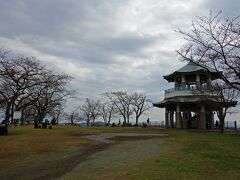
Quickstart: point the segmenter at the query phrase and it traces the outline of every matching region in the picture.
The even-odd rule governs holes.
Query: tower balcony
[[[186,86],[183,85],[173,88],[165,90],[165,99],[173,97],[185,96],[189,96],[204,95],[213,96],[215,94],[210,87],[204,86],[196,87],[198,86],[191,86],[191,87],[184,85]]]

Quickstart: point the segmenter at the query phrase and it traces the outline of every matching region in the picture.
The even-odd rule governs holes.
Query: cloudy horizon
[[[183,45],[184,41],[183,37],[174,31],[178,28],[185,30],[190,28],[192,19],[196,16],[207,16],[212,9],[215,12],[222,10],[224,15],[229,16],[239,16],[240,2],[236,0],[212,0],[211,2],[206,0],[185,0],[181,1],[173,0],[88,0],[45,0],[39,1],[29,0],[13,1],[15,0],[1,1],[0,12],[0,46],[10,50],[14,53],[29,56],[35,56],[52,69],[71,75],[74,79],[71,83],[71,87],[78,90],[76,99],[69,100],[67,110],[73,109],[86,98],[100,98],[100,94],[107,91],[116,91],[143,92],[154,102],[162,100],[165,89],[172,88],[173,84],[167,83],[162,76],[170,73],[184,65],[175,52]],[[163,111],[155,107],[149,115],[152,120],[164,120]],[[239,115],[233,115],[228,117],[230,120],[239,119]]]

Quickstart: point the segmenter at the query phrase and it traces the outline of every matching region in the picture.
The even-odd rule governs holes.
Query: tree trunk
[[[71,121],[71,125],[73,125],[74,121],[73,123],[73,116],[72,114],[70,121]]]
[[[220,111],[219,109],[219,114],[220,128],[220,132],[223,133],[224,133],[224,122],[225,118],[223,114],[223,109],[221,109]]]
[[[129,116],[127,116],[127,122],[128,126],[130,121],[129,120]]]
[[[136,120],[135,125],[138,126],[139,118],[140,117],[136,115]]]
[[[123,116],[123,126],[126,126],[127,121],[126,123],[126,118],[127,117]]]
[[[5,115],[5,125],[7,129],[8,123],[10,119],[11,113],[10,115],[11,107],[11,103],[7,103]]]
[[[109,127],[111,120],[111,118],[109,118],[107,124]]]
[[[34,128],[38,128],[38,116],[35,116],[34,119]]]
[[[38,121],[39,123],[43,123],[42,122],[45,116],[44,114],[40,114]]]
[[[38,113],[35,119],[34,124],[34,128],[38,128],[38,126],[41,122],[42,123],[44,117],[45,117],[44,113],[38,112]]]
[[[22,126],[24,123],[24,112],[25,108],[22,108],[21,112],[21,116],[20,123]]]
[[[105,118],[103,119],[104,121],[105,126],[108,126],[108,120]]]
[[[15,124],[14,123],[14,103],[12,103],[11,108],[11,125],[13,128]]]

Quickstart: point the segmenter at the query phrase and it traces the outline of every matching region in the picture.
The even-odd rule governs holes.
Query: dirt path
[[[163,144],[161,140],[165,134],[150,134],[128,133],[101,133],[103,134],[83,136],[78,138],[84,138],[92,141],[91,145],[69,148],[62,151],[50,152],[43,155],[41,154],[36,157],[31,158],[25,162],[18,165],[15,165],[7,169],[0,169],[0,180],[10,179],[12,180],[16,179],[18,180],[33,179],[57,179],[55,178],[64,179],[94,179],[110,177],[112,176],[111,172],[121,169],[127,164],[129,165],[137,163],[153,154],[158,152],[164,148]]]
[[[153,134],[135,133],[101,133],[103,134],[92,135],[84,136],[84,138],[91,140],[97,141],[97,142],[109,144],[114,143],[118,140],[122,139],[127,140],[134,140],[147,139],[157,137],[165,137],[169,135],[165,134]]]
[[[166,148],[162,140],[163,137],[168,136],[165,134],[149,134],[127,133],[102,133],[104,134],[86,136],[85,138],[97,141],[106,144],[112,144],[101,151],[99,151],[86,158],[86,160],[75,167],[72,171],[67,173],[59,179],[61,180],[74,179],[110,179],[121,178],[121,173],[128,173],[127,168],[130,166],[134,166],[140,163],[146,159],[153,156]]]
[[[18,163],[20,164],[15,164],[10,167],[0,169],[0,180],[28,180],[34,179],[35,180],[49,179],[53,179],[61,176],[70,171],[77,165],[81,162],[85,161],[86,157],[87,157],[94,153],[102,150],[106,148],[106,144],[95,144],[85,147],[77,147],[71,148],[61,151],[57,151],[49,153],[41,154],[31,157],[24,162]]]

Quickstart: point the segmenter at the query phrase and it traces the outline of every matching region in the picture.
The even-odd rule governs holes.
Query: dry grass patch
[[[89,134],[86,132],[78,132],[79,130],[78,128],[56,127],[52,130],[46,129],[35,129],[31,126],[24,127],[16,127],[10,130],[10,136],[0,136],[0,167],[8,165],[12,165],[14,163],[18,163],[24,159],[26,159],[34,155],[56,151],[73,146],[82,145],[88,145],[92,143],[87,140],[79,138],[84,135]]]

